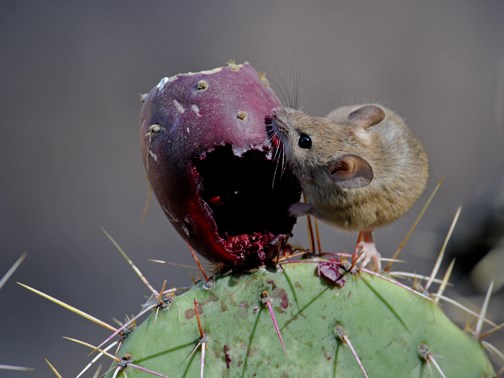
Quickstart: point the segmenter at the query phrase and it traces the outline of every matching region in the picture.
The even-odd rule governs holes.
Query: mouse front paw
[[[299,202],[292,204],[289,208],[289,213],[290,215],[295,217],[299,217],[312,214],[313,210],[313,208],[310,204],[306,203]]]

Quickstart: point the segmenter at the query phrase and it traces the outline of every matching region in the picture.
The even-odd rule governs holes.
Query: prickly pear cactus
[[[123,337],[116,361],[107,376],[219,377],[492,377],[495,373],[479,341],[453,324],[429,295],[420,293],[400,283],[383,273],[376,273],[352,265],[346,256],[311,257],[298,260],[283,256],[289,249],[286,243],[296,219],[288,214],[288,207],[299,200],[300,188],[295,176],[275,160],[276,140],[269,137],[265,120],[280,103],[267,84],[249,64],[231,65],[217,69],[165,78],[143,98],[141,121],[141,142],[145,168],[157,199],[173,225],[188,244],[219,267],[215,278],[197,284],[185,292],[166,290],[146,303],[153,312],[142,324]]]
[[[407,289],[387,277],[368,272],[348,273],[336,262],[301,261],[282,265],[276,269],[261,269],[251,274],[236,274],[217,278],[213,286],[200,283],[187,292],[168,299],[169,305],[151,316],[127,337],[118,356],[128,355],[135,364],[170,377],[194,377],[203,374],[208,377],[356,377],[368,375],[372,377],[426,377],[435,376],[458,377],[494,377],[491,365],[478,341],[452,323],[431,299]],[[330,269],[338,276],[336,280],[317,275],[323,268]],[[128,377],[147,377],[142,371],[126,367]],[[203,332],[201,337],[198,324],[198,315]],[[278,334],[274,324],[278,323]]]

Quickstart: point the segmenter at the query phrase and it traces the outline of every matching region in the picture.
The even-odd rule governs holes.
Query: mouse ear
[[[359,156],[355,155],[342,155],[328,164],[330,175],[337,185],[346,189],[353,189],[365,187],[371,182],[374,176],[372,167],[368,162]]]
[[[353,125],[358,127],[367,128],[376,124],[382,121],[385,117],[385,112],[379,107],[375,105],[366,105],[361,107],[350,113],[348,117],[348,121]]]

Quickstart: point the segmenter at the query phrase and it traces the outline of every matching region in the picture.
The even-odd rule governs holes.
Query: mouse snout
[[[286,136],[289,134],[289,130],[291,127],[290,114],[292,111],[291,109],[283,107],[277,107],[272,110],[271,122],[271,126],[275,132],[282,134]]]
[[[277,117],[284,118],[288,117],[292,114],[296,112],[296,110],[290,108],[282,107],[275,107],[274,109],[273,107],[272,113],[274,118]]]
[[[271,127],[276,123],[278,123],[278,115],[281,110],[280,106],[275,108],[273,108],[272,111],[271,115],[266,115],[265,118],[265,122],[266,126]]]

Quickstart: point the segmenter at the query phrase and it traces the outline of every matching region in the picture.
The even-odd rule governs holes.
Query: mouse
[[[410,210],[425,189],[429,174],[429,161],[425,149],[400,116],[386,107],[376,104],[362,104],[340,107],[323,117],[310,116],[299,110],[283,107],[273,109],[271,118],[267,120],[274,137],[277,137],[286,163],[296,176],[308,201],[295,203],[288,208],[292,216],[310,215],[324,222],[345,230],[358,232],[356,247],[352,255],[352,266],[359,265],[365,268],[371,261],[376,271],[381,271],[381,256],[376,247],[373,236],[374,230],[397,220]]]

